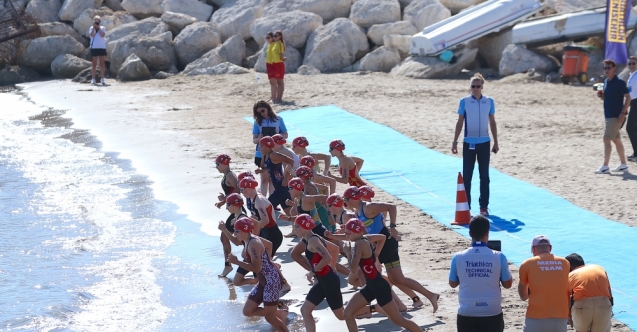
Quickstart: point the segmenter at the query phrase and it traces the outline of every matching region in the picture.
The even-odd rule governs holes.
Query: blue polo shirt
[[[485,317],[498,315],[502,312],[501,303],[501,298],[500,281],[507,281],[512,278],[505,255],[498,251],[489,249],[485,242],[473,242],[471,247],[454,255],[451,262],[449,276],[449,280],[455,282],[459,282],[459,293],[458,291],[459,303],[458,314],[463,316],[474,317]]]
[[[265,134],[265,136],[271,136],[275,134],[282,133],[286,133],[287,131],[286,127],[284,123],[283,118],[277,116],[276,120],[272,121],[268,119],[263,119],[261,125],[254,121],[252,133],[254,135],[258,135],[264,132],[263,128],[271,128]],[[255,151],[255,157],[262,157],[262,152],[261,154],[259,147],[257,143]]]
[[[469,95],[460,100],[457,114],[464,115],[464,143],[475,144],[485,143],[490,141],[489,130],[489,116],[495,113],[495,104],[493,99],[487,96],[482,95],[480,99],[476,99],[473,95]]]
[[[626,83],[622,80],[616,75],[610,80],[606,79],[604,82],[604,112],[605,118],[618,118],[620,114],[623,109],[625,98],[624,100],[624,95],[629,93]]]

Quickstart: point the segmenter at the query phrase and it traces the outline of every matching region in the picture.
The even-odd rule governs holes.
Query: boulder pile
[[[250,68],[265,73],[265,33],[282,29],[286,49],[286,72],[308,75],[329,72],[356,71],[375,71],[416,78],[435,78],[459,74],[464,69],[472,70],[487,67],[498,70],[501,77],[533,70],[549,73],[560,66],[548,53],[511,44],[511,29],[485,36],[454,52],[453,62],[447,63],[436,58],[409,56],[410,37],[424,28],[447,18],[484,0],[25,0],[26,11],[40,21],[41,37],[22,41],[14,52],[16,63],[0,73],[11,77],[0,82],[11,82],[36,78],[41,74],[64,78],[73,77],[90,66],[88,31],[95,15],[100,15],[105,27],[110,77],[116,77],[124,81],[165,78],[175,74],[199,75],[242,74]],[[553,13],[605,4],[602,0],[546,0],[545,4]]]

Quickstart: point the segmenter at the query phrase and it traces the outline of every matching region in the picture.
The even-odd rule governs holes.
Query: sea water
[[[52,110],[43,105],[35,105],[17,91],[0,92],[0,242],[0,330],[67,331],[271,331],[264,319],[243,317],[241,310],[250,287],[233,287],[228,279],[216,276],[223,268],[222,249],[218,238],[200,232],[201,225],[188,220],[187,216],[177,213],[179,207],[169,201],[159,201],[153,197],[152,181],[142,174],[137,174],[130,161],[118,158],[117,152],[101,151],[100,138],[91,136],[89,128],[72,128],[72,119],[65,118],[64,111]]]

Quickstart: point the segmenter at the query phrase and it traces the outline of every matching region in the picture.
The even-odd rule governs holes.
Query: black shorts
[[[283,240],[283,235],[280,230],[278,226],[274,226],[276,227],[266,228],[262,228],[260,231],[260,235],[261,237],[266,239],[271,242],[272,242],[272,257],[275,255],[278,249],[281,245]]]
[[[391,268],[400,266],[400,260],[398,250],[398,241],[392,237],[387,239],[378,257],[378,261],[383,264],[385,264],[386,268]]]
[[[457,315],[457,332],[500,332],[504,331],[504,326],[503,313],[494,316],[480,317],[473,317]]]
[[[329,306],[332,310],[343,308],[343,300],[340,288],[340,279],[336,273],[330,269],[330,272],[324,276],[317,276],[318,283],[314,284],[306,296],[306,300],[317,306],[325,299],[326,299]]]
[[[242,267],[238,267],[236,272],[237,274],[241,274],[245,276],[245,275],[249,273],[250,271],[247,270]]]
[[[291,207],[285,204],[285,203],[287,199],[291,199],[291,197],[289,191],[287,187],[280,187],[282,188],[275,189],[272,193],[268,198],[268,199],[274,208],[275,208],[280,205],[283,210],[290,208]]]
[[[263,166],[262,163],[262,157],[255,157],[254,162],[257,167],[261,167]]]
[[[375,280],[367,280],[365,286],[360,289],[360,294],[365,298],[368,303],[371,303],[376,298],[378,305],[382,307],[394,300],[393,299],[391,291],[391,287],[389,284],[379,273]]]
[[[97,48],[95,49],[91,48],[91,56],[95,57],[96,56],[106,56],[107,54],[106,49]]]

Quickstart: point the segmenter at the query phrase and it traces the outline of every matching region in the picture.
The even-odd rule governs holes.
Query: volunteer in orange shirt
[[[285,66],[284,62],[286,59],[285,55],[284,57],[285,47],[281,30],[277,30],[274,34],[269,33],[266,37],[269,43],[266,52],[266,68],[271,87],[271,99],[273,103],[279,103],[282,101],[282,97],[284,90],[284,82]]]
[[[565,257],[570,262],[569,289],[572,299],[572,306],[571,310],[572,324],[577,332],[611,332],[612,307],[612,294],[607,273],[600,265],[590,264],[585,265],[583,258],[575,252]]]
[[[549,238],[543,235],[539,235],[532,240],[532,252],[534,257],[527,259],[520,265],[519,272],[520,279],[518,290],[520,298],[524,301],[529,300],[523,331],[528,332],[566,332],[569,312],[568,308],[569,300],[569,281],[570,263],[565,259],[551,254],[552,247]]]

